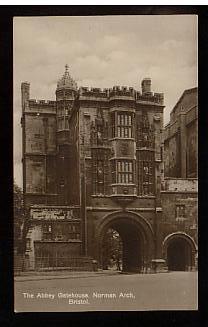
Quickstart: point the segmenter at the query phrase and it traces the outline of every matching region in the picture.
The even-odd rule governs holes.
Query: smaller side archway
[[[196,259],[195,261],[197,251],[197,247],[192,237],[189,235],[183,232],[176,232],[178,233],[173,233],[167,236],[166,237],[163,242],[163,254],[165,259],[167,263],[168,269],[171,271],[189,271],[196,267],[196,263]]]

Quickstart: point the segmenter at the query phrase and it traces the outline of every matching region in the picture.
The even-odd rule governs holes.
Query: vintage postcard
[[[14,282],[15,312],[136,311],[159,310],[197,310],[198,230],[198,177],[197,173],[198,157],[197,15],[113,15],[109,16],[73,16],[13,17],[14,119]]]

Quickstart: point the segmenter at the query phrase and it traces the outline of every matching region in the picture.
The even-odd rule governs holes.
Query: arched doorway
[[[184,233],[174,233],[176,234],[172,234],[166,238],[164,242],[164,246],[166,254],[166,260],[168,268],[171,271],[184,271],[191,270],[195,265],[195,259],[194,261],[196,250],[196,246],[192,238],[188,235]]]
[[[110,230],[108,229],[114,230],[118,234],[122,244],[120,249],[121,259],[120,266],[124,272],[140,272],[149,266],[154,253],[153,238],[153,233],[150,225],[144,218],[139,216],[134,213],[128,212],[123,213],[119,212],[121,213],[112,214],[106,217],[102,222],[97,228],[97,232],[99,243],[99,263],[101,268],[105,270],[106,264],[106,258],[103,250],[105,246],[106,233]]]

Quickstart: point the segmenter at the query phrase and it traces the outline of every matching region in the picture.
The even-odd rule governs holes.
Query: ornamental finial
[[[68,72],[69,67],[67,63],[65,66],[65,72]]]

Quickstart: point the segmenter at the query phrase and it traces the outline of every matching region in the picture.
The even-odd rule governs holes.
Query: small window
[[[179,220],[182,218],[185,218],[185,205],[176,205],[176,219]]]
[[[117,136],[123,138],[131,138],[132,136],[132,114],[130,113],[118,113],[117,116]]]
[[[117,178],[117,182],[120,183],[128,184],[129,183],[133,183],[133,163],[131,161],[123,160],[119,160],[117,163],[117,173],[118,171]]]

